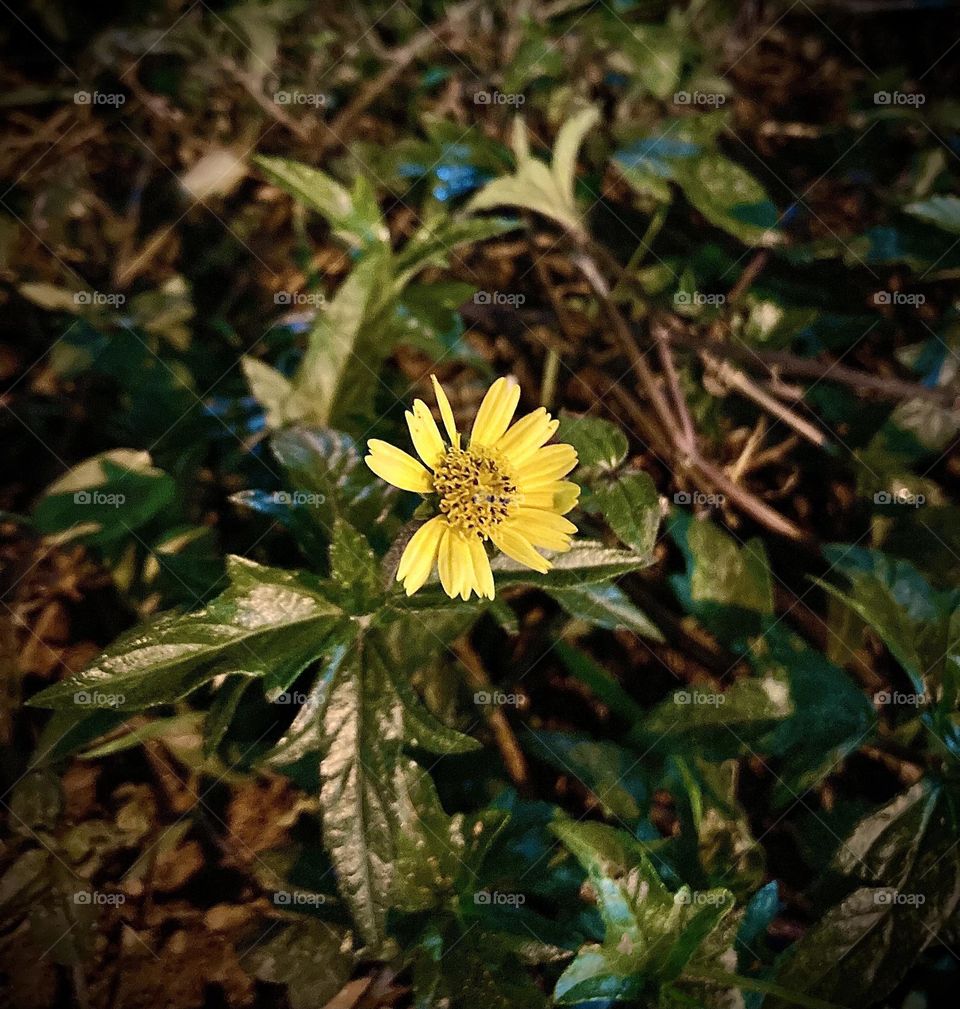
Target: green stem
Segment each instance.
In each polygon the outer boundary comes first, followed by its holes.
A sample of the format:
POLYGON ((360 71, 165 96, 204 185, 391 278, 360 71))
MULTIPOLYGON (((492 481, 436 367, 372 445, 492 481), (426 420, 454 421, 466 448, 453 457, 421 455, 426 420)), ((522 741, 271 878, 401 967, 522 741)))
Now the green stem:
POLYGON ((651 219, 646 230, 639 243, 623 271, 623 277, 615 284, 610 296, 615 299, 620 295, 624 277, 632 278, 634 273, 639 266, 662 227, 666 219, 667 213, 667 207, 659 207, 651 219))

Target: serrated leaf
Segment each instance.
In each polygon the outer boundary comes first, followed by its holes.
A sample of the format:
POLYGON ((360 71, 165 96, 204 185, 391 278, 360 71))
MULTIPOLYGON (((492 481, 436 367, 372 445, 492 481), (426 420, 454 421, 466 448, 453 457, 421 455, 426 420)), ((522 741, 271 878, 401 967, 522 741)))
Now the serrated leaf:
POLYGON ((499 554, 490 561, 498 585, 515 584, 529 584, 543 589, 566 588, 605 581, 650 565, 650 559, 632 552, 609 548, 598 542, 586 540, 574 540, 570 551, 549 556, 553 567, 545 575, 534 572, 503 554, 499 554))
POLYGON ((338 887, 365 942, 377 949, 385 939, 385 920, 390 901, 398 824, 393 779, 402 743, 402 712, 400 703, 391 689, 385 668, 362 636, 345 657, 321 717, 325 754, 321 763, 321 815, 325 844, 337 874, 338 887))
POLYGON ((601 418, 589 416, 575 416, 564 412, 560 418, 560 425, 557 435, 557 441, 572 444, 577 451, 579 468, 585 471, 597 470, 606 471, 615 469, 623 463, 628 451, 628 442, 626 436, 618 426, 601 418))
POLYGON ((381 577, 374 553, 365 537, 339 515, 335 522, 330 550, 331 577, 337 583, 352 592, 362 611, 370 607, 382 596, 381 577))
POLYGON ((627 472, 614 479, 600 480, 593 485, 593 501, 620 540, 640 555, 652 557, 653 550, 656 545, 661 516, 659 496, 651 477, 646 472, 627 472))
POLYGON ((594 585, 550 590, 550 595, 558 601, 568 613, 595 626, 611 630, 627 630, 656 641, 664 641, 659 629, 627 596, 620 587, 612 583, 601 583, 594 585))
POLYGON ((235 556, 228 561, 229 588, 201 610, 184 615, 168 614, 118 640, 93 665, 77 676, 43 690, 29 702, 38 706, 78 710, 84 706, 134 710, 178 700, 223 672, 269 678, 270 683, 283 689, 324 650, 326 637, 342 615, 339 607, 328 600, 319 579, 257 564, 235 556))
MULTIPOLYGON (((584 946, 556 984, 554 999, 561 1005, 601 999, 624 1000, 643 998, 655 1005, 675 987, 684 985, 683 971, 733 909, 733 896, 729 891, 718 889, 695 895, 686 886, 674 895, 667 890, 640 843, 622 831, 594 823, 575 822, 559 817, 551 828, 587 871, 604 925, 604 942, 584 946)), ((714 954, 719 964, 721 949, 714 954)))
POLYGON ((318 313, 307 339, 307 350, 293 380, 296 403, 301 409, 299 419, 311 424, 336 426, 356 415, 370 415, 376 386, 371 377, 379 372, 381 362, 391 349, 379 335, 395 291, 394 268, 389 245, 372 251, 359 261, 324 309, 318 313))
POLYGON ((328 535, 338 517, 343 517, 357 528, 371 529, 376 527, 382 511, 386 510, 396 495, 396 491, 380 482, 363 462, 361 450, 349 435, 332 429, 293 427, 273 434, 270 444, 272 452, 286 473, 289 487, 315 495, 315 503, 302 510, 305 516, 314 516, 324 534, 328 535))
POLYGON ((255 160, 268 178, 306 206, 316 211, 328 220, 335 234, 350 245, 357 247, 389 241, 389 234, 367 183, 358 181, 353 194, 326 173, 301 163, 278 157, 258 156, 255 160))
POLYGON ((946 663, 950 662, 949 620, 960 600, 957 591, 935 591, 908 561, 889 557, 879 551, 833 544, 824 551, 834 571, 845 576, 851 586, 850 591, 843 591, 825 580, 817 580, 820 586, 848 606, 875 630, 911 678, 917 691, 923 693, 940 682, 946 663))
MULTIPOLYGON (((895 987, 952 916, 960 903, 960 858, 956 852, 955 813, 942 790, 924 781, 859 823, 849 839, 849 851, 841 844, 834 867, 863 884, 825 914, 781 960, 777 983, 850 1006, 883 999, 895 987)), ((773 1009, 782 1009, 788 1003, 774 1000, 773 1009)))
POLYGON ((562 125, 557 137, 553 162, 550 168, 534 158, 529 153, 526 129, 519 116, 514 124, 514 148, 518 163, 515 175, 492 180, 470 199, 466 209, 470 213, 502 206, 513 206, 539 213, 559 223, 568 230, 578 233, 582 232, 583 226, 574 198, 574 179, 577 152, 586 134, 599 117, 597 108, 587 108, 576 115, 562 125))

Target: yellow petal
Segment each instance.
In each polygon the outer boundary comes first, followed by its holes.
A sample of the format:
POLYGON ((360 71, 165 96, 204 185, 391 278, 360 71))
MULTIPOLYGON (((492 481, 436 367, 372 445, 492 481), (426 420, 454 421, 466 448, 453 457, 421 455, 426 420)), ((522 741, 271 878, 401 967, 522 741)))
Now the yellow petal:
POLYGON ((572 522, 551 511, 522 507, 504 523, 506 528, 518 534, 535 546, 555 551, 564 552, 570 549, 570 537, 578 531, 572 522))
POLYGON ((442 533, 438 549, 438 572, 443 589, 450 598, 455 598, 457 594, 457 585, 454 578, 453 556, 453 541, 457 535, 447 526, 442 533))
POLYGON ((454 569, 454 577, 458 593, 463 600, 467 600, 476 588, 476 579, 469 542, 466 538, 456 535, 454 539, 452 562, 454 569))
POLYGON ((443 422, 452 447, 459 448, 460 442, 460 437, 456 427, 453 412, 447 397, 435 375, 431 375, 433 386, 443 422))
POLYGON ((550 562, 535 551, 529 541, 514 530, 503 524, 490 533, 490 538, 501 551, 512 559, 541 573, 546 573, 551 567, 550 562))
POLYGON ((573 446, 565 444, 557 444, 538 449, 522 466, 518 467, 516 474, 518 485, 522 491, 531 490, 542 484, 558 480, 572 470, 577 465, 577 454, 573 446))
POLYGON ((515 411, 520 398, 520 389, 517 383, 507 378, 499 378, 487 392, 476 415, 471 434, 471 444, 491 446, 505 433, 515 411))
POLYGON ((430 574, 436 561, 439 544, 447 523, 443 517, 436 516, 419 527, 406 546, 401 557, 396 576, 397 580, 403 582, 405 592, 409 596, 413 595, 426 581, 430 574))
POLYGON ((472 537, 468 540, 475 577, 475 584, 478 595, 493 599, 495 595, 494 581, 488 558, 482 542, 478 537, 472 537))
POLYGON ((581 488, 575 483, 568 481, 555 481, 548 484, 543 485, 534 490, 523 493, 522 498, 522 504, 526 507, 550 510, 562 515, 570 511, 577 503, 581 488))
POLYGON ((372 438, 368 443, 370 454, 365 458, 365 462, 372 471, 387 482, 401 489, 421 493, 429 493, 434 485, 432 475, 414 458, 402 450, 386 442, 372 438))
POLYGON ((516 422, 495 444, 495 448, 506 456, 515 465, 527 458, 550 438, 558 426, 558 422, 552 421, 545 408, 541 407, 516 422))
POLYGON ((412 413, 408 411, 405 415, 413 443, 419 456, 428 467, 435 469, 436 465, 445 452, 445 447, 435 421, 424 401, 417 399, 414 403, 412 413))

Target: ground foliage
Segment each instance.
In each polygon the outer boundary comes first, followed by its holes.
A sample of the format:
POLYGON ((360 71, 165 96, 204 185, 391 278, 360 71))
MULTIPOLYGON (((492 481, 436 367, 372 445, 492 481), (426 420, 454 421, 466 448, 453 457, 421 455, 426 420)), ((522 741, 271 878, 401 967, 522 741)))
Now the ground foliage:
POLYGON ((249 0, 222 4, 29 5, 4 25, 6 147, 0 155, 0 290, 10 334, 0 351, 4 456, 1 640, 4 845, 0 854, 0 963, 5 1005, 309 1007, 622 1005, 644 1007, 924 1006, 946 1005, 959 965, 960 556, 957 272, 960 268, 955 14, 910 4, 415 3, 336 5, 249 0), (579 454, 578 538, 545 577, 498 558, 496 601, 450 601, 435 582, 407 600, 391 578, 418 515, 361 462, 369 436, 405 443, 403 413, 434 372, 444 380, 463 428, 494 375, 515 374, 527 408, 546 404, 579 454))

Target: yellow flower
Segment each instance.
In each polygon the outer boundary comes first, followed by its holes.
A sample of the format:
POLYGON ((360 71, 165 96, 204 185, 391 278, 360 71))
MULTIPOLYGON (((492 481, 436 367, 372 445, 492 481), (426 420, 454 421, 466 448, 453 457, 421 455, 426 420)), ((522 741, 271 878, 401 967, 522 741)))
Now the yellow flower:
POLYGON ((432 377, 441 416, 449 443, 445 442, 427 405, 418 399, 406 417, 413 445, 425 466, 404 451, 382 440, 370 439, 366 463, 374 473, 398 488, 427 495, 437 494, 439 513, 419 527, 403 551, 396 576, 410 596, 426 582, 436 563, 444 591, 451 597, 469 598, 472 592, 493 599, 494 581, 484 542, 488 541, 512 559, 544 574, 552 564, 534 548, 538 547, 557 552, 568 551, 576 526, 562 516, 573 508, 579 496, 578 485, 562 479, 577 463, 576 449, 566 444, 545 445, 560 424, 541 407, 510 426, 521 393, 517 383, 501 377, 488 390, 476 416, 467 447, 462 447, 450 404, 437 379, 432 377))

